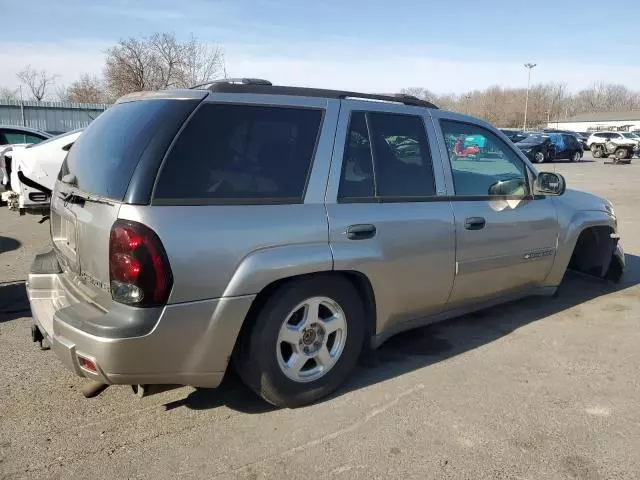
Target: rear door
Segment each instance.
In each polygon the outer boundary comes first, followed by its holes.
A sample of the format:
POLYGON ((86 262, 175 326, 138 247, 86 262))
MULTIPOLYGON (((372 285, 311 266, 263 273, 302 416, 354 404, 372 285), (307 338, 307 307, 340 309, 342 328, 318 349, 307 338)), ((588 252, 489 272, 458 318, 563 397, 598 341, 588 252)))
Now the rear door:
POLYGON ((531 193, 532 172, 508 142, 504 141, 490 126, 466 117, 447 112, 433 111, 446 169, 445 174, 456 224, 456 274, 450 302, 451 307, 477 302, 538 285, 544 280, 551 268, 555 254, 558 230, 555 208, 550 198, 534 198, 531 193), (480 151, 475 157, 457 158, 453 147, 459 139, 470 137, 481 139, 480 151))
POLYGON ((444 196, 445 186, 428 109, 364 101, 342 100, 329 183, 326 197, 330 239, 335 269, 360 272, 370 280, 374 291, 378 322, 377 332, 395 327, 404 322, 441 310, 446 303, 453 281, 455 241, 453 219, 450 205, 444 196))
POLYGON ((166 98, 134 101, 116 104, 95 119, 74 144, 62 165, 52 197, 51 232, 54 246, 63 269, 73 276, 80 277, 96 295, 96 302, 109 297, 109 240, 111 227, 117 218, 120 206, 124 203, 148 203, 155 174, 170 143, 187 116, 197 105, 199 101, 166 98), (132 181, 136 175, 142 175, 149 182, 147 195, 140 192, 142 181, 132 181), (132 193, 135 184, 138 194, 132 193))

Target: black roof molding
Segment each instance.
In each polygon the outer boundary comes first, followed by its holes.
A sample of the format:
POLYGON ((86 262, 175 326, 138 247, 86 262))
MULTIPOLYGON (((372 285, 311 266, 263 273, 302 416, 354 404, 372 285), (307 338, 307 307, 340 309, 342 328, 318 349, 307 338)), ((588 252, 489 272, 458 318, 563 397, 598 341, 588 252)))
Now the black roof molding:
POLYGON ((349 91, 287 86, 275 86, 267 80, 250 78, 230 78, 211 81, 190 88, 203 89, 218 93, 243 93, 300 96, 340 99, 360 99, 400 103, 406 105, 437 109, 438 107, 432 103, 407 94, 373 94, 349 91))

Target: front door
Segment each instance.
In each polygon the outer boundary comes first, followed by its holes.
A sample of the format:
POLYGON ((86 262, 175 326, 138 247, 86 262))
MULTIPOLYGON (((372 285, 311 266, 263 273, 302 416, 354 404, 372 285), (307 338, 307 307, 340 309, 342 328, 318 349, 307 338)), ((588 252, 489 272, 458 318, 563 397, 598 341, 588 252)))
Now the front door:
POLYGON ((556 249, 558 226, 554 204, 549 198, 535 198, 531 193, 532 172, 512 147, 489 128, 447 113, 438 113, 434 115, 444 152, 445 171, 453 189, 452 204, 456 228, 456 274, 449 306, 454 307, 469 303, 485 300, 541 284, 551 269, 556 249), (453 147, 457 140, 473 139, 479 146, 477 156, 463 158, 456 157, 453 147))
POLYGON ((367 278, 374 292, 377 317, 376 333, 443 309, 450 294, 454 276, 455 234, 452 211, 445 195, 444 178, 441 163, 432 160, 432 154, 438 150, 432 123, 427 109, 343 99, 336 139, 326 200, 329 225, 329 239, 334 258, 334 269, 355 272, 367 278))

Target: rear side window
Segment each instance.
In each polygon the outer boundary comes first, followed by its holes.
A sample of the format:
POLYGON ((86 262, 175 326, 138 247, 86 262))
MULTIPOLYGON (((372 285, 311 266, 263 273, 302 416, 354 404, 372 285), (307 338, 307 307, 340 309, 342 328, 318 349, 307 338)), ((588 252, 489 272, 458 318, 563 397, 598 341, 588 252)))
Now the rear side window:
POLYGON ((201 106, 180 135, 170 153, 161 172, 153 197, 164 204, 173 203, 181 204, 198 203, 208 204, 247 203, 302 203, 322 120, 322 109, 208 103, 201 106))
POLYGON ((342 172, 338 195, 340 201, 386 201, 394 200, 417 201, 421 198, 435 196, 435 186, 431 154, 422 118, 417 116, 372 112, 354 112, 351 117, 343 159, 342 172))
POLYGON ((144 154, 151 152, 156 156, 159 164, 169 144, 189 113, 194 109, 196 103, 188 100, 153 99, 116 104, 104 112, 92 122, 74 144, 61 168, 59 179, 68 174, 73 174, 75 178, 74 185, 82 191, 117 200, 123 200, 135 169, 144 154), (163 147, 157 147, 154 141, 159 131, 164 131, 162 141, 163 147), (172 132, 169 136, 166 132, 172 132))

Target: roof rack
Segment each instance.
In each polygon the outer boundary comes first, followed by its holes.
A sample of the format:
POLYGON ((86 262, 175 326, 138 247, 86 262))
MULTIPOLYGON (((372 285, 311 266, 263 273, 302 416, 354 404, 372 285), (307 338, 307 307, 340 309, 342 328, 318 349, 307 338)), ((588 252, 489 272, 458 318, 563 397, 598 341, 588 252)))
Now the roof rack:
POLYGON ((269 80, 250 78, 229 78, 225 79, 216 80, 191 87, 193 89, 205 89, 213 92, 224 93, 278 94, 283 95, 317 97, 339 99, 360 99, 400 103, 411 106, 417 106, 435 109, 439 108, 432 103, 407 94, 398 93, 394 94, 372 94, 356 92, 335 90, 300 87, 280 86, 274 86, 269 80))
POLYGON ((270 81, 262 79, 252 78, 226 78, 214 80, 190 87, 190 89, 210 89, 214 85, 219 84, 242 85, 256 85, 271 86, 272 84, 270 81))

